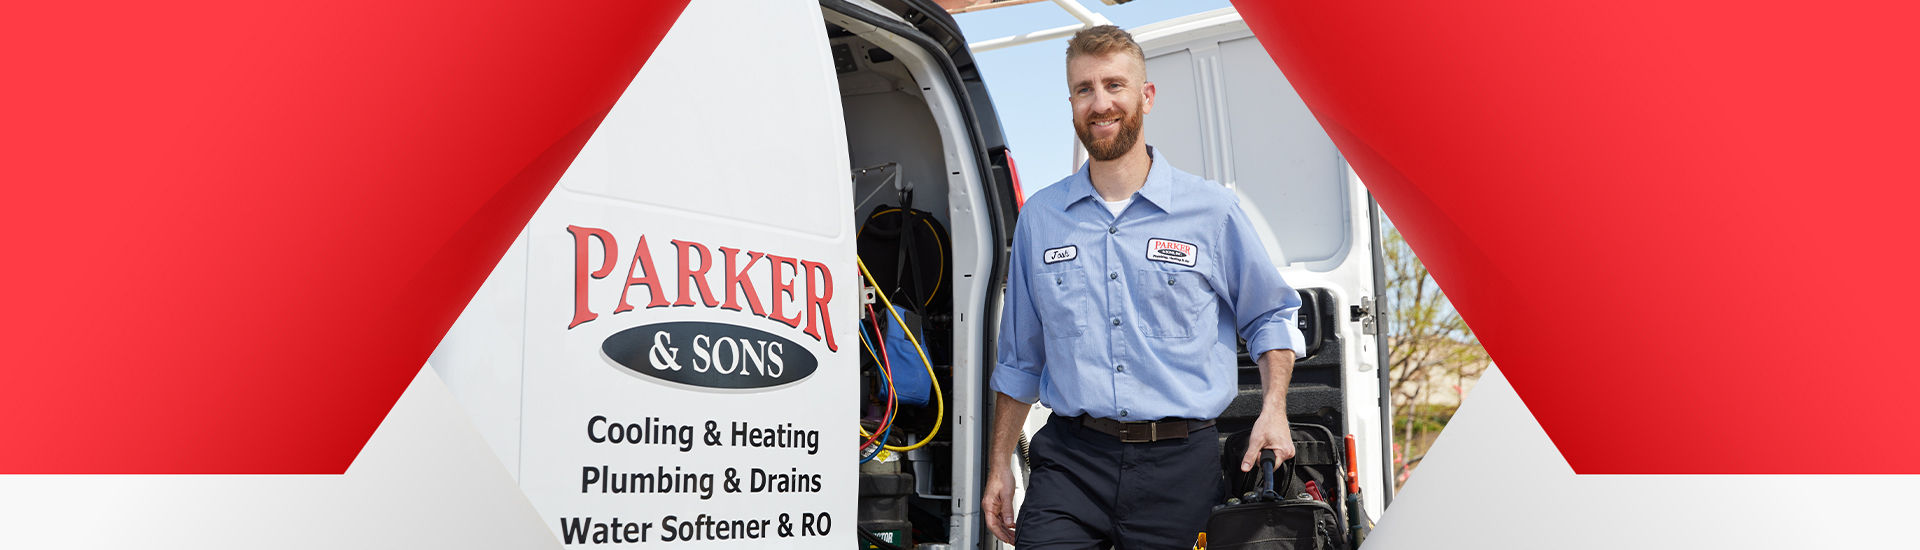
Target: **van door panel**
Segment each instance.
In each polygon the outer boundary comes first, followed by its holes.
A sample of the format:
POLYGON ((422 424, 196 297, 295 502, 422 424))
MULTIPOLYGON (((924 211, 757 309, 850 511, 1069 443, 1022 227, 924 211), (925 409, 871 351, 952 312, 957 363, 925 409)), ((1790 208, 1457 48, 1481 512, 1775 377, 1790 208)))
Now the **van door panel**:
POLYGON ((619 542, 658 544, 700 535, 694 544, 718 547, 843 548, 854 543, 857 457, 850 438, 857 416, 857 286, 846 141, 836 79, 817 2, 757 2, 748 10, 729 0, 695 0, 684 12, 528 224, 519 241, 437 351, 433 363, 466 406, 488 411, 472 416, 557 538, 573 545, 619 542), (712 527, 693 524, 701 515, 730 524, 730 538, 714 541, 712 527), (611 540, 593 536, 618 517, 611 540), (622 332, 637 338, 606 344, 622 332))

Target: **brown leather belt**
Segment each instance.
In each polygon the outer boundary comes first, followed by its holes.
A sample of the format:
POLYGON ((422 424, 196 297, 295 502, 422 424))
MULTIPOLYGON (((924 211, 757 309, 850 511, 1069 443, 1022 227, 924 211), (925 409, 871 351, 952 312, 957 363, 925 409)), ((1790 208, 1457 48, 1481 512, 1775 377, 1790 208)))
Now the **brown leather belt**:
POLYGON ((1204 420, 1172 419, 1153 422, 1123 422, 1106 418, 1092 417, 1084 414, 1076 417, 1060 417, 1089 429, 1117 437, 1124 443, 1146 443, 1165 440, 1186 438, 1192 433, 1214 426, 1217 420, 1204 420))

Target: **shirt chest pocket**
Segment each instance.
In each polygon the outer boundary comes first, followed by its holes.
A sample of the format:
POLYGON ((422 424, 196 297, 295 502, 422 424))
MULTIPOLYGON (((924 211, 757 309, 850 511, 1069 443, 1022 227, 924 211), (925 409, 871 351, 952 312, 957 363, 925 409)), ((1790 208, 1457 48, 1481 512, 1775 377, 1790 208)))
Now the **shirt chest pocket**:
POLYGON ((1083 335, 1086 329, 1088 316, 1094 308, 1089 281, 1085 271, 1070 268, 1060 271, 1035 274, 1031 288, 1032 297, 1046 337, 1050 339, 1076 337, 1083 335))
POLYGON ((1140 269, 1135 274, 1133 284, 1138 312, 1143 323, 1143 333, 1150 337, 1183 339, 1193 337, 1197 332, 1213 330, 1217 323, 1217 301, 1210 285, 1200 273, 1189 271, 1165 271, 1154 269, 1140 269))

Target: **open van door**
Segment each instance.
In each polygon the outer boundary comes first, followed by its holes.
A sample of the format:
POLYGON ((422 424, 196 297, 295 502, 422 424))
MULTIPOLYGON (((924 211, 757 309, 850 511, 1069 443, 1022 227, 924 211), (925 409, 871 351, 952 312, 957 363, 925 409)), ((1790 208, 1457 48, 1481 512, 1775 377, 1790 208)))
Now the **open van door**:
MULTIPOLYGON (((1297 362, 1287 403, 1292 421, 1323 424, 1335 433, 1355 435, 1362 492, 1370 517, 1379 517, 1392 494, 1391 415, 1384 393, 1386 357, 1378 327, 1384 282, 1376 219, 1369 194, 1237 12, 1227 8, 1131 29, 1147 56, 1148 79, 1158 86, 1155 107, 1145 123, 1146 139, 1175 166, 1232 188, 1261 232, 1268 251, 1288 282, 1303 294, 1299 325, 1307 339, 1308 351, 1297 362)), ((1242 393, 1222 416, 1223 431, 1246 428, 1259 412, 1258 371, 1242 352, 1242 393)))

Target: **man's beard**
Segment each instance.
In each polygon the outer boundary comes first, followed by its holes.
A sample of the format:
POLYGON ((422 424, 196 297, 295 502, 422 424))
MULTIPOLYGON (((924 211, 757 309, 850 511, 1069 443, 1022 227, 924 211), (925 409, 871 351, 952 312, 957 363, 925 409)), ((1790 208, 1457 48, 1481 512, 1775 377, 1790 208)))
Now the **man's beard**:
POLYGON ((1100 161, 1109 161, 1121 157, 1134 147, 1139 138, 1143 125, 1143 117, 1138 109, 1130 112, 1119 121, 1119 133, 1105 141, 1097 141, 1093 138, 1091 120, 1098 118, 1104 118, 1109 115, 1105 113, 1097 116, 1089 115, 1087 123, 1075 125, 1076 134, 1092 159, 1100 161))

